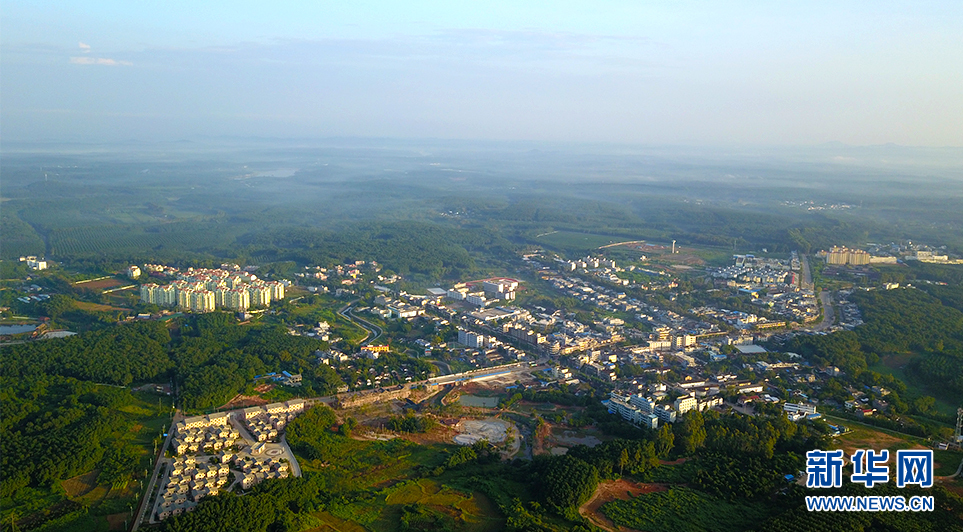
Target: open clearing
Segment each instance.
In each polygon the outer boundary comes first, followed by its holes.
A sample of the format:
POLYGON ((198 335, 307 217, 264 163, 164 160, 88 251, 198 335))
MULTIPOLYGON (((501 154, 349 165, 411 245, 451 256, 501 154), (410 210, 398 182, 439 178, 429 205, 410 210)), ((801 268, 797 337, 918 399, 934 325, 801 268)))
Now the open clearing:
POLYGON ((621 479, 619 480, 601 482, 591 498, 579 508, 579 514, 588 519, 595 525, 609 531, 630 532, 634 530, 629 528, 616 525, 599 511, 603 505, 614 500, 628 500, 643 494, 665 491, 667 487, 661 484, 637 483, 621 479))
POLYGON ((837 437, 836 442, 849 454, 858 449, 889 449, 892 453, 900 449, 926 449, 923 445, 911 441, 910 437, 903 437, 886 433, 851 423, 841 422, 852 431, 837 437))
MULTIPOLYGON (((842 424, 852 431, 836 438, 837 448, 842 448, 848 456, 858 449, 872 449, 879 450, 888 449, 890 453, 890 465, 896 465, 896 451, 908 449, 930 449, 915 437, 882 431, 856 424, 854 422, 837 418, 832 418, 834 422, 842 424)), ((963 453, 955 451, 938 451, 934 452, 934 472, 937 477, 950 475, 955 472, 960 462, 963 458, 963 453)))
POLYGON ((434 480, 423 479, 416 481, 407 481, 385 489, 372 498, 351 503, 328 513, 312 514, 325 524, 310 530, 349 532, 357 530, 396 530, 406 509, 419 508, 457 529, 472 532, 484 532, 503 529, 504 520, 498 516, 499 512, 485 496, 477 492, 467 492, 453 489, 434 480))
POLYGON ((470 445, 482 440, 486 440, 491 443, 500 443, 506 440, 509 423, 505 421, 493 418, 479 420, 467 420, 461 421, 453 428, 460 433, 454 437, 454 442, 463 445, 470 445))
POLYGON ((91 290, 101 290, 121 286, 125 283, 118 279, 112 278, 108 279, 102 279, 94 281, 73 283, 76 288, 91 290))
POLYGON ((93 490, 97 485, 97 478, 99 474, 100 470, 93 470, 93 471, 62 481, 63 488, 64 488, 68 497, 71 498, 82 496, 93 490))
POLYGON ((129 311, 129 308, 117 307, 109 305, 78 301, 74 304, 78 309, 89 311, 103 312, 116 311, 129 311))
POLYGON ((544 245, 569 250, 589 250, 626 240, 625 237, 588 233, 584 233, 569 231, 558 231, 536 238, 536 240, 544 245))

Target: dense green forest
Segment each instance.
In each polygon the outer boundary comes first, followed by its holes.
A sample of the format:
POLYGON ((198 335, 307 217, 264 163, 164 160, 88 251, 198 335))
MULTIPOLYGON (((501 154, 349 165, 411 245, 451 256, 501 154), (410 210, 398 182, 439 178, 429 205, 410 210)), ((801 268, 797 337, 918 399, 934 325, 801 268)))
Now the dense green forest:
POLYGON ((934 285, 924 285, 923 289, 909 288, 890 290, 854 291, 851 298, 861 309, 865 323, 852 331, 842 331, 827 335, 797 335, 780 349, 801 354, 819 366, 836 365, 855 381, 882 358, 893 355, 911 355, 907 377, 934 389, 942 389, 963 395, 963 311, 959 310, 959 287, 934 285))
POLYGON ((0 370, 0 374, 11 377, 20 374, 35 376, 58 375, 107 384, 126 386, 134 382, 174 382, 179 388, 180 407, 189 411, 210 410, 223 404, 250 385, 254 376, 274 371, 286 370, 292 373, 303 373, 306 383, 301 393, 312 396, 332 393, 343 383, 334 370, 327 366, 316 364, 313 353, 326 345, 313 339, 288 335, 284 328, 275 326, 241 327, 230 313, 210 313, 186 318, 172 337, 166 322, 140 321, 87 332, 55 342, 34 342, 2 348, 7 362, 0 370))
POLYGON ((0 484, 4 525, 20 519, 22 527, 58 530, 73 527, 77 530, 98 526, 105 515, 126 511, 137 499, 138 491, 126 489, 133 479, 143 480, 152 444, 163 440, 160 436, 170 408, 169 402, 148 394, 133 393, 128 389, 61 376, 26 372, 21 375, 0 375, 0 434, 0 466, 4 472, 0 484), (69 500, 60 481, 88 473, 87 486, 104 486, 103 491, 96 499, 69 500))

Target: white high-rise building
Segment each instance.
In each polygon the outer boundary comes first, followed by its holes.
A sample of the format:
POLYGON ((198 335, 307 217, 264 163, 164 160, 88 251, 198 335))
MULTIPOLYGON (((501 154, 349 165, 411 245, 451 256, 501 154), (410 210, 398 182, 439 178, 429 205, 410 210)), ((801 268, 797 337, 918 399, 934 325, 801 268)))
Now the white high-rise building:
POLYGON ((250 304, 253 306, 269 306, 272 299, 272 289, 269 287, 261 285, 249 285, 247 289, 250 299, 250 304))

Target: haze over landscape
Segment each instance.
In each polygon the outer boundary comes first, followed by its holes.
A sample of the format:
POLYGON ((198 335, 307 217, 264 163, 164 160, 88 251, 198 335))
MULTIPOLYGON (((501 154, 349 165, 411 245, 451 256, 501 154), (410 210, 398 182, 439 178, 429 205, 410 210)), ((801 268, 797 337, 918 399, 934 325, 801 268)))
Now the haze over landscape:
POLYGON ((141 5, 124 2, 60 2, 51 4, 5 1, 0 42, 3 55, 3 130, 5 141, 36 140, 112 141, 181 139, 201 136, 442 138, 676 144, 816 144, 833 141, 859 145, 892 143, 923 146, 963 145, 963 40, 958 29, 963 9, 957 2, 784 2, 774 5, 755 2, 678 2, 671 5, 604 1, 591 10, 580 2, 459 2, 353 3, 235 2, 229 9, 186 2, 141 5))
POLYGON ((0 8, 0 529, 36 531, 468 532, 903 531, 963 532, 963 6, 957 2, 425 2, 41 3, 10 0, 0 8))

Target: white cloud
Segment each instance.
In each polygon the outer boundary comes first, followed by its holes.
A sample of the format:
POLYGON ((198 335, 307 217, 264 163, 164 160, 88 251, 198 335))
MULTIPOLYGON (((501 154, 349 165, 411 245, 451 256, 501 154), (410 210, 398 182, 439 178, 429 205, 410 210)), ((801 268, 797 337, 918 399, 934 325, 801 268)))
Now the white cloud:
POLYGON ((107 58, 83 57, 75 57, 70 57, 70 63, 81 65, 94 65, 117 66, 130 66, 133 64, 128 61, 118 60, 107 58))
POLYGON ((79 42, 78 44, 83 53, 89 53, 91 50, 91 46, 83 42, 79 42))

